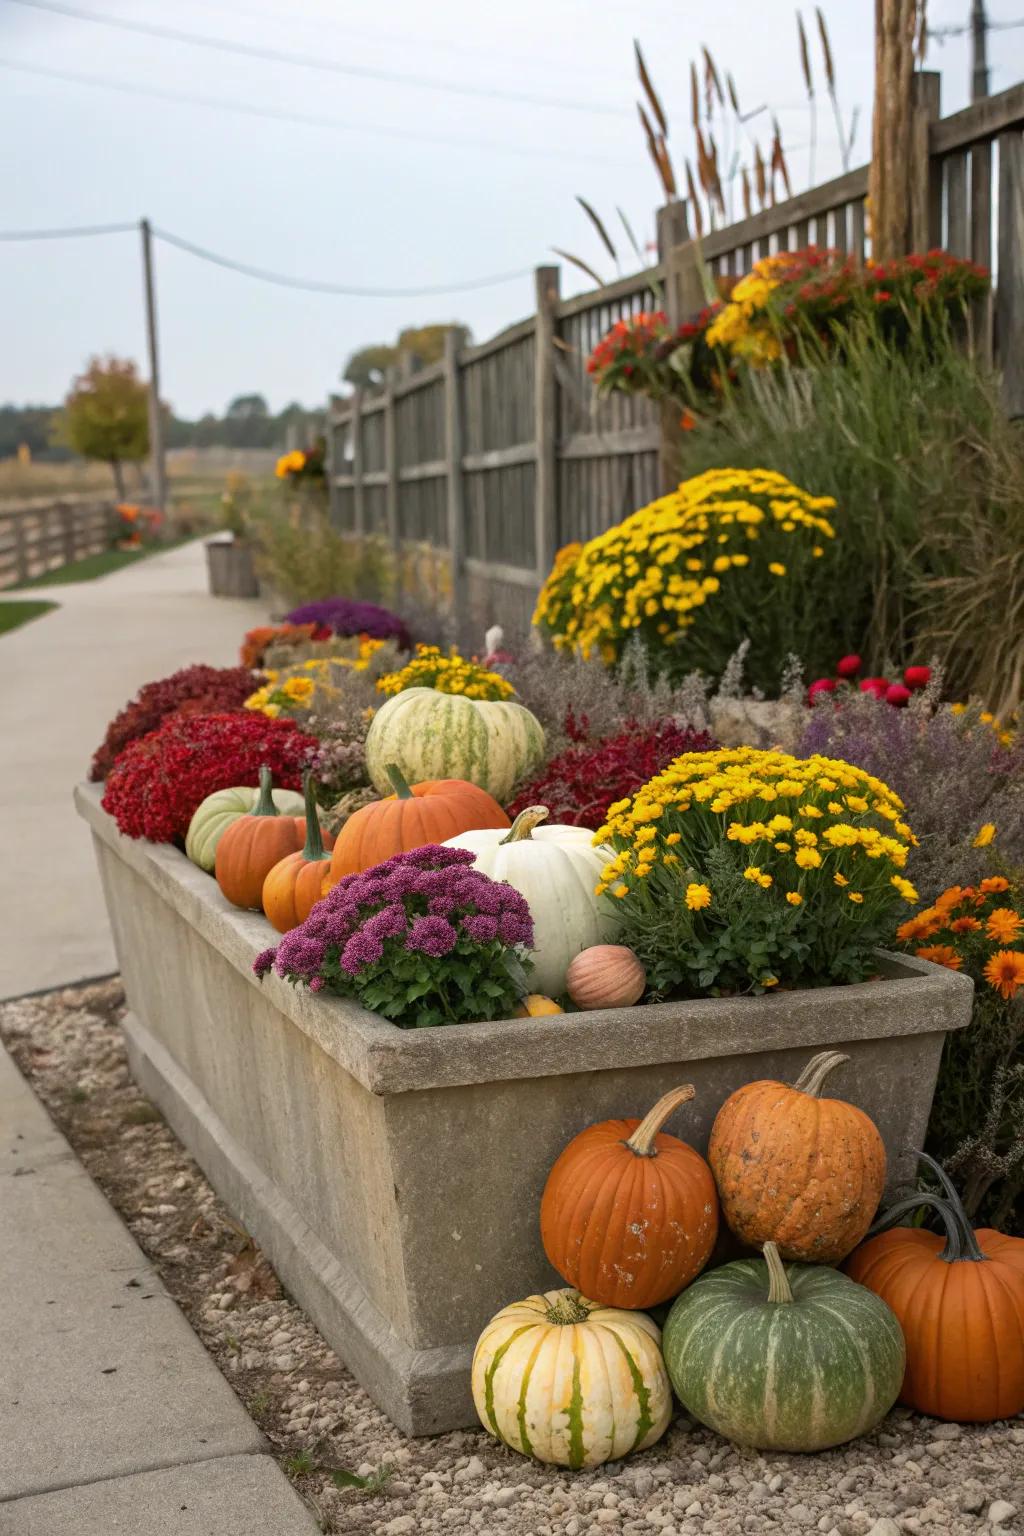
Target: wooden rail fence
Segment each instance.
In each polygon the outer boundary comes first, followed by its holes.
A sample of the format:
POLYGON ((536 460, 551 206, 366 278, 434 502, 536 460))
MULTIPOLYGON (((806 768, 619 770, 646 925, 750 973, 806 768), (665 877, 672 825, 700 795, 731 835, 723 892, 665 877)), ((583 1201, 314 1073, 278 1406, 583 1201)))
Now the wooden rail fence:
POLYGON ((0 589, 21 585, 32 578, 110 548, 123 527, 111 501, 96 500, 87 502, 56 501, 41 505, 0 509, 0 589))
MULTIPOLYGON (((653 403, 636 396, 596 400, 585 366, 593 346, 619 318, 664 305, 675 322, 701 306, 693 248, 686 238, 686 204, 675 203, 659 211, 659 265, 593 291, 562 300, 557 266, 537 269, 535 313, 486 342, 459 350, 450 336, 444 360, 419 372, 390 378, 384 390, 331 398, 327 416, 332 520, 344 532, 387 536, 396 552, 425 544, 447 561, 458 628, 478 647, 485 626, 500 622, 511 637, 526 631, 537 593, 559 546, 594 536, 665 490, 659 414, 653 403)), ((941 120, 937 74, 917 75, 913 220, 915 249, 943 248, 995 269, 995 291, 975 316, 976 346, 1001 369, 1006 402, 1015 416, 1024 411, 1024 84, 941 120)), ((703 237, 701 254, 715 276, 741 274, 766 255, 814 244, 870 255, 866 229, 867 166, 703 237)))

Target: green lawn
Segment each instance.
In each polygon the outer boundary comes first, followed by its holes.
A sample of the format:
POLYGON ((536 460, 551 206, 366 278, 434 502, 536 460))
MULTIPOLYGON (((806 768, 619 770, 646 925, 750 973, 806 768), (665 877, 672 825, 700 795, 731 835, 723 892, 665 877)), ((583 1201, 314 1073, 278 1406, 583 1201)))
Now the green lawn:
POLYGON ((58 604, 43 600, 12 601, 4 600, 0 602, 0 634, 10 631, 57 608, 58 604))
POLYGON ((157 545, 134 549, 115 549, 104 551, 41 574, 21 584, 19 590, 92 580, 110 574, 149 556, 167 552, 197 536, 193 534, 185 538, 176 539, 157 545))

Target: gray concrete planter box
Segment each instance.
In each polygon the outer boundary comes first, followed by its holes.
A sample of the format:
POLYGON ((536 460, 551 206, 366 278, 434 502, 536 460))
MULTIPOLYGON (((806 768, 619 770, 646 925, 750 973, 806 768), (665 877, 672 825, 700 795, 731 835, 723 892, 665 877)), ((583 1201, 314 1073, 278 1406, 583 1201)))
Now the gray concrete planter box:
POLYGON ((746 1081, 767 1076, 793 1081, 814 1049, 840 1046, 853 1060, 837 1074, 836 1091, 860 1104, 877 1122, 888 1147, 892 1182, 912 1173, 906 1149, 922 1141, 945 1032, 969 1022, 973 986, 955 973, 908 958, 880 955, 881 979, 863 985, 747 999, 708 1000, 408 1032, 341 1000, 316 997, 270 975, 260 984, 251 973, 252 960, 275 936, 264 918, 229 907, 215 883, 172 847, 125 839, 100 807, 101 785, 76 790, 78 810, 90 824, 131 1012, 125 1026, 133 1071, 289 1288, 375 1400, 406 1433, 423 1434, 473 1424, 468 1367, 477 1332, 499 1306, 556 1282, 539 1243, 538 1202, 550 1165, 569 1137, 595 1119, 642 1113, 669 1087, 692 1080, 697 1099, 671 1128, 703 1148, 722 1099, 746 1081))

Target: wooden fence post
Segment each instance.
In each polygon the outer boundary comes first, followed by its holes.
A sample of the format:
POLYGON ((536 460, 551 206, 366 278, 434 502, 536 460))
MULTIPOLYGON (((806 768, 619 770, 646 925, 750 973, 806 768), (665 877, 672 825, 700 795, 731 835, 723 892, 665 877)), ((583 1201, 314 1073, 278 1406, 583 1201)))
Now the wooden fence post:
POLYGON ((70 565, 76 560, 76 529, 75 514, 73 509, 68 503, 58 503, 58 510, 62 528, 63 552, 63 564, 70 565))
POLYGON ((462 420, 458 358, 460 335, 454 328, 449 328, 444 334, 444 419, 446 474, 446 509, 451 597, 451 614, 454 626, 465 619, 464 509, 462 420))
MULTIPOLYGON (((664 271, 665 312, 670 326, 674 329, 701 309, 706 300, 699 264, 703 260, 700 244, 690 240, 685 201, 677 199, 662 206, 656 211, 658 255, 664 271)), ((661 492, 667 494, 676 488, 680 479, 681 437, 679 404, 674 399, 665 399, 661 406, 661 438, 659 452, 659 475, 661 492)))
POLYGON ((1024 416, 1024 366, 1019 339, 1024 320, 1024 168, 1024 143, 1018 131, 998 135, 999 180, 998 286, 995 299, 998 360, 1002 374, 1003 398, 1008 414, 1013 417, 1024 416))
POLYGON ((926 252, 940 243, 942 207, 942 163, 931 159, 929 137, 930 125, 940 117, 940 76, 936 71, 917 72, 912 79, 913 111, 911 129, 910 204, 910 225, 911 251, 926 252))
MULTIPOLYGON (((325 437, 325 470, 327 490, 327 511, 329 524, 335 528, 340 527, 340 492, 336 482, 343 460, 338 450, 339 428, 335 413, 341 403, 340 397, 329 393, 325 437)), ((290 419, 286 429, 286 445, 291 452, 290 430, 293 424, 290 419)))
POLYGON ((357 387, 352 395, 349 423, 352 446, 352 474, 353 524, 356 535, 362 537, 365 533, 365 509, 363 479, 363 418, 362 414, 363 396, 363 387, 357 387))
POLYGON ((535 566, 539 580, 543 583, 550 571, 559 542, 557 492, 557 390, 555 368, 555 341, 557 333, 557 313, 560 296, 560 269, 554 265, 536 268, 535 384, 534 392, 536 465, 535 471, 535 566))
POLYGON ((386 520, 389 538, 396 562, 395 579, 401 585, 401 573, 398 569, 398 559, 401 549, 398 495, 398 461, 394 383, 394 372, 388 369, 386 377, 384 421, 384 467, 386 475, 385 492, 386 520))

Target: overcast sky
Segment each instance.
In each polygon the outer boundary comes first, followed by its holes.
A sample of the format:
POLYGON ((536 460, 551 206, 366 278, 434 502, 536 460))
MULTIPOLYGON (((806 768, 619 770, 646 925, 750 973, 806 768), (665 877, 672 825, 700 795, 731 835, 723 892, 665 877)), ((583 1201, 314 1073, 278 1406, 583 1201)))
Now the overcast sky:
MULTIPOLYGON (((809 132, 792 8, 778 0, 649 0, 632 6, 597 0, 523 0, 501 7, 475 0, 240 0, 38 0, 53 9, 0 0, 0 141, 6 146, 2 230, 130 221, 141 217, 227 257, 298 277, 360 287, 399 288, 453 284, 535 267, 558 245, 582 255, 609 277, 614 270, 572 198, 582 192, 612 224, 621 206, 642 241, 651 240, 658 189, 636 125, 631 39, 638 34, 671 119, 671 145, 690 152, 688 62, 707 43, 720 69, 732 71, 744 112, 765 103, 778 113, 796 186, 808 185, 809 132), (63 10, 136 22, 412 79, 386 80, 215 50, 105 26, 63 10), (228 107, 335 119, 331 126, 263 119, 228 107), (100 80, 101 86, 27 72, 28 67, 100 80), (167 99, 177 93, 206 98, 210 105, 167 99)), ((349 351, 415 324, 459 318, 481 339, 529 312, 533 279, 525 276, 470 292, 404 299, 336 297, 275 288, 160 244, 156 255, 165 396, 183 416, 221 409, 236 394, 258 389, 276 409, 290 400, 322 402, 349 351)), ((0 246, 0 400, 54 402, 93 352, 145 357, 138 236, 120 235, 0 246)), ((868 158, 874 0, 825 0, 844 112, 862 107, 854 164, 868 158)), ((968 100, 968 41, 955 37, 930 49, 929 67, 941 69, 944 113, 960 109, 968 100)), ((1004 89, 1024 75, 1024 30, 991 37, 992 91, 1004 89)), ((821 97, 816 181, 840 171, 832 112, 821 97)), ((963 23, 970 0, 928 0, 932 27, 963 23)), ((812 7, 806 6, 816 76, 822 75, 812 7)), ((992 0, 992 18, 1015 19, 1013 0, 992 0)), ((567 269, 563 291, 589 286, 567 269)), ((767 140, 769 119, 761 115, 750 126, 767 140)), ((624 271, 637 266, 622 237, 624 271)))

